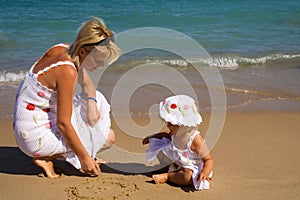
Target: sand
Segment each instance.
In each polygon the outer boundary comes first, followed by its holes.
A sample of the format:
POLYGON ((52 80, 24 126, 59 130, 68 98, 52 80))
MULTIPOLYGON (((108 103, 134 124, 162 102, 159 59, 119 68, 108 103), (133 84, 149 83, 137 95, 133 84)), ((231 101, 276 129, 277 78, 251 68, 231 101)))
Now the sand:
MULTIPOLYGON (((65 162, 57 161, 55 165, 65 170, 64 174, 58 179, 51 179, 40 177, 41 171, 38 167, 34 166, 30 159, 19 150, 14 140, 11 120, 0 119, 0 199, 78 199, 181 199, 251 199, 300 199, 300 175, 299 171, 300 165, 300 112, 268 111, 232 111, 227 113, 224 127, 221 135, 217 143, 212 150, 212 154, 215 160, 214 174, 210 189, 203 191, 194 191, 192 187, 179 187, 169 184, 155 185, 148 173, 126 173, 116 170, 113 166, 119 167, 123 165, 132 170, 141 166, 131 162, 125 163, 121 157, 114 157, 111 161, 105 152, 98 154, 104 157, 108 163, 101 166, 102 172, 99 177, 86 177, 74 172, 65 162), (120 160, 119 164, 116 160, 120 160)), ((124 135, 117 129, 116 124, 112 124, 117 134, 116 146, 134 152, 143 152, 146 147, 141 145, 140 139, 124 135)), ((203 133, 208 125, 207 115, 204 114, 204 122, 200 129, 203 133)))

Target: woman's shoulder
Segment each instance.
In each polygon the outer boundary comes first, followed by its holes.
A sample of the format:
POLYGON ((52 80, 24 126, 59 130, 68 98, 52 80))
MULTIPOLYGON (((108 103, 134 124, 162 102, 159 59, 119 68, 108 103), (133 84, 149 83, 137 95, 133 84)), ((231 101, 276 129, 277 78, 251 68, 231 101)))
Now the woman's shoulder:
POLYGON ((62 44, 55 45, 48 49, 40 59, 33 65, 32 70, 33 73, 37 73, 41 71, 42 70, 46 70, 48 71, 51 67, 51 69, 55 66, 67 65, 71 66, 70 65, 74 66, 71 68, 76 68, 68 52, 67 44, 66 44, 60 43, 62 44))
POLYGON ((69 55, 68 50, 69 46, 70 45, 61 43, 56 45, 55 45, 48 49, 44 56, 48 58, 49 59, 53 60, 53 62, 62 61, 72 61, 72 60, 69 55))
POLYGON ((61 43, 54 45, 47 50, 46 55, 51 56, 58 54, 66 53, 68 50, 70 46, 69 44, 61 43))

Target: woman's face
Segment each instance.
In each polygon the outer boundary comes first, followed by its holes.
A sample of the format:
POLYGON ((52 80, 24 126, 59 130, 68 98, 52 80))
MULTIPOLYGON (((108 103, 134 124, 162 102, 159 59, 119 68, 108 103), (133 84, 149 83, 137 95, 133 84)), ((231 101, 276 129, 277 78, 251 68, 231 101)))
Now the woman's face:
POLYGON ((89 54, 86 50, 83 49, 82 53, 80 55, 80 59, 81 67, 83 67, 88 70, 92 71, 98 68, 99 67, 103 67, 105 63, 106 57, 107 57, 106 53, 100 51, 96 49, 92 50, 89 54))

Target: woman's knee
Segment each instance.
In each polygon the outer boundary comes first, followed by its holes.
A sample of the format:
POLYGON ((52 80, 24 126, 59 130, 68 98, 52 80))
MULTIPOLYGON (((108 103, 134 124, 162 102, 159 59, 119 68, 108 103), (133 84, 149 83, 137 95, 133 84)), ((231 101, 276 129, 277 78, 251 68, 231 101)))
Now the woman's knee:
POLYGON ((109 142, 112 146, 115 142, 115 134, 113 130, 114 129, 110 129, 107 140, 107 142, 109 142))
POLYGON ((115 134, 113 130, 111 129, 110 129, 106 140, 104 145, 103 146, 101 150, 104 150, 110 148, 115 142, 115 134))

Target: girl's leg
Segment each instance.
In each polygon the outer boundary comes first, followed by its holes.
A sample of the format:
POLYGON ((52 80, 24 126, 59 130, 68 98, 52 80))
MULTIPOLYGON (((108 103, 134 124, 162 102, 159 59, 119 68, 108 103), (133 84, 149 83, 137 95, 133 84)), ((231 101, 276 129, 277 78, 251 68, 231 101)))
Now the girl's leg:
POLYGON ((157 184, 164 183, 168 181, 169 181, 176 184, 181 185, 190 185, 193 183, 192 180, 192 170, 187 169, 183 168, 180 169, 180 170, 176 172, 172 172, 155 175, 152 176, 152 177, 157 184))
POLYGON ((53 163, 52 161, 57 158, 61 158, 62 156, 59 154, 56 155, 48 157, 39 157, 33 158, 33 162, 39 167, 41 167, 46 174, 48 178, 55 178, 59 177, 59 175, 55 173, 53 163))

